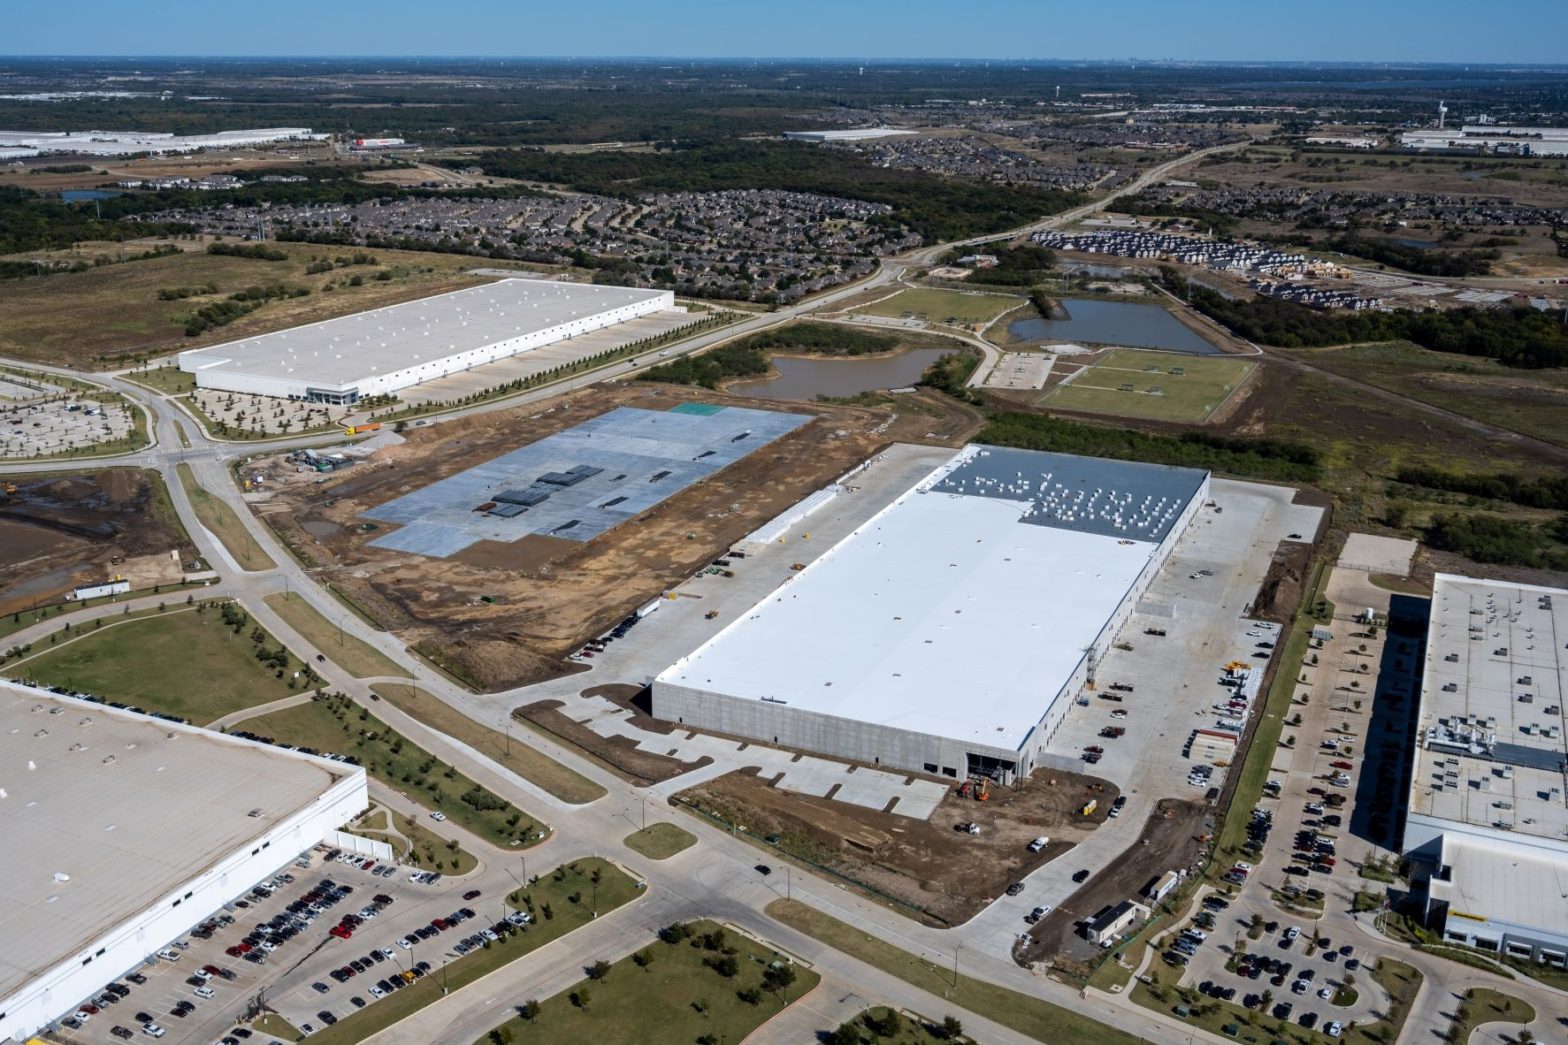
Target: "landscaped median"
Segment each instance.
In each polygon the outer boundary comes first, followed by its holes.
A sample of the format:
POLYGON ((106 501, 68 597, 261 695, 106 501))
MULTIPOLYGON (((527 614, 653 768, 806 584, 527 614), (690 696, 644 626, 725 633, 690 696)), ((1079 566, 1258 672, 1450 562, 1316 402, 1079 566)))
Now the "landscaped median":
MULTIPOLYGON (((641 884, 610 862, 595 858, 579 860, 531 881, 522 894, 514 894, 513 906, 529 911, 533 920, 525 929, 513 931, 446 964, 408 986, 340 1020, 330 1027, 317 1029, 308 1039, 314 1045, 353 1045, 410 1016, 440 998, 540 948, 637 897, 641 884)), ((601 1038, 607 1044, 620 1039, 601 1038)))
POLYGON ((573 804, 585 804, 603 797, 607 793, 603 787, 530 746, 524 737, 514 739, 479 723, 433 695, 420 693, 414 687, 400 684, 379 684, 372 687, 374 693, 394 706, 429 727, 471 747, 493 761, 565 802, 573 804))
POLYGON ((236 513, 224 502, 215 497, 198 483, 189 465, 180 462, 176 468, 182 486, 203 526, 216 536, 239 565, 247 571, 262 571, 274 569, 276 564, 252 536, 236 513))
POLYGON ((672 823, 660 822, 648 826, 627 836, 624 844, 640 854, 654 860, 662 860, 673 856, 695 844, 696 837, 672 823))
POLYGON ((933 994, 949 997, 957 1006, 987 1015, 991 1020, 1036 1039, 1058 1045, 1135 1045, 1142 1039, 1091 1018, 1024 993, 967 976, 954 976, 953 971, 907 952, 799 902, 781 899, 770 902, 765 912, 781 922, 807 934, 825 944, 933 994))
POLYGON ((358 679, 405 674, 405 669, 379 651, 352 635, 345 634, 340 624, 334 626, 298 593, 284 592, 265 596, 264 601, 298 633, 308 638, 334 661, 358 679))
POLYGON ((757 1028, 817 985, 821 977, 760 941, 709 921, 669 925, 632 955, 612 964, 593 955, 578 955, 586 979, 569 990, 541 1002, 531 1000, 520 1007, 523 1012, 480 1039, 478 1045, 520 1042, 578 1045, 583 1042, 695 1042, 704 1045, 741 1042, 757 1028))
MULTIPOLYGON (((323 752, 334 752, 354 757, 372 776, 496 846, 520 850, 536 845, 549 834, 546 826, 397 733, 346 697, 330 695, 242 722, 239 730, 270 741, 323 752)), ((446 859, 439 850, 433 856, 435 870, 446 870, 446 859)))

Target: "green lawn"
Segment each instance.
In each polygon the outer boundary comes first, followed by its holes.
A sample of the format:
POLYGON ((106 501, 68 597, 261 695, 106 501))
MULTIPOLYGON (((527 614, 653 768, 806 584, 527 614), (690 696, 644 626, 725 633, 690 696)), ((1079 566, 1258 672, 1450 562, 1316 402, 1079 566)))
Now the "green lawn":
POLYGON ((1518 370, 1487 359, 1426 350, 1404 341, 1324 350, 1296 350, 1291 353, 1314 366, 1494 425, 1562 445, 1568 445, 1568 373, 1556 370, 1518 370))
POLYGON ((266 1013, 251 1024, 251 1029, 258 1033, 289 1041, 300 1041, 303 1036, 294 1026, 281 1016, 275 1013, 266 1013))
POLYGON ((986 323, 1008 310, 1024 303, 1024 298, 997 294, 971 293, 933 289, 912 289, 902 291, 882 301, 854 310, 867 314, 896 318, 918 318, 933 322, 972 326, 986 323))
POLYGON ((696 837, 672 823, 659 822, 628 835, 624 843, 636 852, 655 860, 666 859, 692 846, 696 841, 696 837))
POLYGON ((327 620, 297 593, 285 592, 266 596, 264 601, 300 634, 308 638, 332 660, 357 678, 404 675, 406 670, 382 653, 327 620))
POLYGON ((1467 1044, 1474 1029, 1484 1024, 1502 1022, 1524 1025, 1532 1022, 1536 1017, 1536 1010, 1528 1002, 1487 988, 1475 988, 1466 992, 1453 1022, 1450 1041, 1467 1044))
POLYGON ((75 689, 204 724, 234 712, 298 694, 309 688, 309 679, 292 677, 304 666, 296 657, 288 657, 286 670, 261 662, 256 655, 257 650, 278 651, 279 643, 246 618, 237 631, 224 623, 222 606, 190 607, 173 597, 166 613, 153 612, 121 623, 112 617, 100 618, 80 630, 82 637, 53 649, 36 642, 34 655, 11 666, 8 674, 75 689), (262 642, 252 639, 259 631, 262 642))
MULTIPOLYGON (((528 927, 446 963, 444 974, 447 991, 454 991, 563 936, 594 919, 590 897, 596 889, 598 914, 602 915, 632 900, 640 892, 636 882, 615 866, 598 858, 581 859, 539 878, 527 889, 534 908, 534 923, 528 927), (548 918, 541 912, 548 907, 548 918)), ((443 997, 440 945, 432 945, 429 958, 420 953, 423 943, 414 952, 432 963, 434 973, 342 1019, 332 1027, 318 1028, 310 1038, 312 1045, 354 1045, 443 997)), ((487 907, 485 917, 500 913, 487 907)))
POLYGON ((1055 1045, 1135 1045, 1140 1039, 1126 1032, 1041 999, 960 974, 955 987, 952 969, 916 956, 799 902, 775 899, 765 910, 770 916, 831 946, 928 992, 951 998, 955 1005, 980 1013, 1018 1032, 1055 1045))
MULTIPOLYGON (((573 1045, 593 1041, 626 1045, 702 1042, 739 1043, 772 1016, 816 986, 819 974, 791 963, 767 945, 705 920, 684 927, 693 935, 685 939, 666 931, 633 956, 618 961, 564 992, 542 1002, 534 1019, 513 1018, 477 1043, 513 1041, 573 1045), (777 991, 770 990, 763 977, 773 963, 794 972, 793 983, 777 991)), ((586 972, 603 955, 581 954, 575 956, 586 972)))
POLYGON ((247 571, 262 571, 274 569, 276 564, 261 547, 228 504, 213 496, 198 484, 188 464, 180 463, 176 466, 180 481, 197 515, 204 526, 216 536, 239 565, 247 571))
POLYGON ((597 800, 607 793, 601 786, 530 746, 526 732, 515 738, 482 725, 445 702, 428 694, 420 695, 410 686, 398 684, 378 684, 372 688, 377 695, 426 725, 468 745, 484 755, 565 802, 583 804, 597 800))
MULTIPOLYGON (((355 756, 369 773, 424 806, 443 812, 447 818, 495 845, 520 850, 536 844, 549 834, 547 827, 414 744, 346 698, 330 696, 242 722, 242 729, 292 745, 355 756)), ((446 855, 438 849, 436 859, 446 861, 446 855)))
POLYGON ((125 379, 148 388, 168 394, 185 394, 194 391, 196 386, 193 374, 187 373, 174 366, 169 366, 151 369, 135 371, 124 375, 125 379))
POLYGON ((1054 386, 1041 401, 1045 406, 1133 418, 1199 423, 1204 421, 1241 385, 1257 366, 1254 362, 1232 358, 1208 357, 1118 348, 1108 353, 1067 383, 1054 386))

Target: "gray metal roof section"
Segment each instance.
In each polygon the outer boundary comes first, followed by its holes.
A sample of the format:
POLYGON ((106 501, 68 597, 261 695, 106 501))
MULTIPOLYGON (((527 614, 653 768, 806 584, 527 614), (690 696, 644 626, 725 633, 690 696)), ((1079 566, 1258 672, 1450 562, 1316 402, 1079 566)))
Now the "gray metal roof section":
POLYGON ((367 511, 365 517, 402 526, 370 542, 375 547, 445 558, 481 540, 512 542, 532 533, 585 542, 813 420, 811 415, 730 406, 703 413, 620 407, 367 511), (523 491, 553 472, 573 479, 570 485, 544 487, 550 498, 511 518, 473 511, 478 505, 523 491), (740 433, 750 433, 750 439, 735 440, 740 433))
POLYGON ((976 452, 933 487, 934 491, 1029 503, 1020 522, 1156 544, 1163 540, 1200 487, 1208 473, 1195 469, 981 445, 976 452))

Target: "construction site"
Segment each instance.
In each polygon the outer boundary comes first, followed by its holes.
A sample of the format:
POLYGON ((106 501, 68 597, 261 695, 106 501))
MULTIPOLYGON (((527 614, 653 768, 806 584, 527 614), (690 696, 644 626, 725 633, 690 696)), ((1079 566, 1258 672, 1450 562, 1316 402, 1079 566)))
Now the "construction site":
POLYGON ((368 616, 463 682, 483 691, 522 685, 579 669, 566 659, 575 649, 709 565, 736 541, 896 440, 929 439, 933 418, 924 412, 818 404, 758 410, 759 402, 680 386, 598 386, 554 400, 549 408, 523 407, 410 428, 402 437, 385 432, 355 467, 326 472, 282 454, 249 462, 243 476, 253 508, 322 579, 368 616), (732 418, 706 447, 681 458, 664 448, 662 465, 643 455, 649 473, 633 472, 623 421, 612 415, 624 408, 641 420, 698 431, 703 417, 732 418), (624 496, 604 487, 619 477, 628 491, 624 496))
POLYGON ((8 616, 63 602, 79 587, 123 578, 131 591, 181 583, 192 548, 168 505, 167 495, 155 473, 119 468, 79 474, 0 478, 0 564, 7 580, 0 593, 0 615, 8 616))
POLYGON ((751 769, 710 780, 679 794, 676 800, 722 822, 745 825, 747 831, 785 852, 826 869, 936 925, 963 924, 1035 870, 1056 860, 1071 860, 1071 851, 1106 822, 1108 812, 1119 793, 1114 784, 1099 778, 1063 771, 1041 771, 1015 787, 996 786, 984 779, 953 786, 928 820, 874 810, 780 788, 751 769))

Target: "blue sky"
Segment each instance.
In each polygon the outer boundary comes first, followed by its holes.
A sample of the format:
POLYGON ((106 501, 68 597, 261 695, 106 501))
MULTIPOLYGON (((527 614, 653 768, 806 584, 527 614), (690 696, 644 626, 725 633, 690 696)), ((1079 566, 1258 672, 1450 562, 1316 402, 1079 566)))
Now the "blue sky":
POLYGON ((661 0, 263 0, 258 4, 229 0, 75 0, 64 7, 15 1, 6 4, 0 53, 120 55, 392 55, 814 57, 869 59, 902 57, 1353 61, 1358 60, 1536 63, 1568 61, 1568 0, 1107 0, 661 0))

